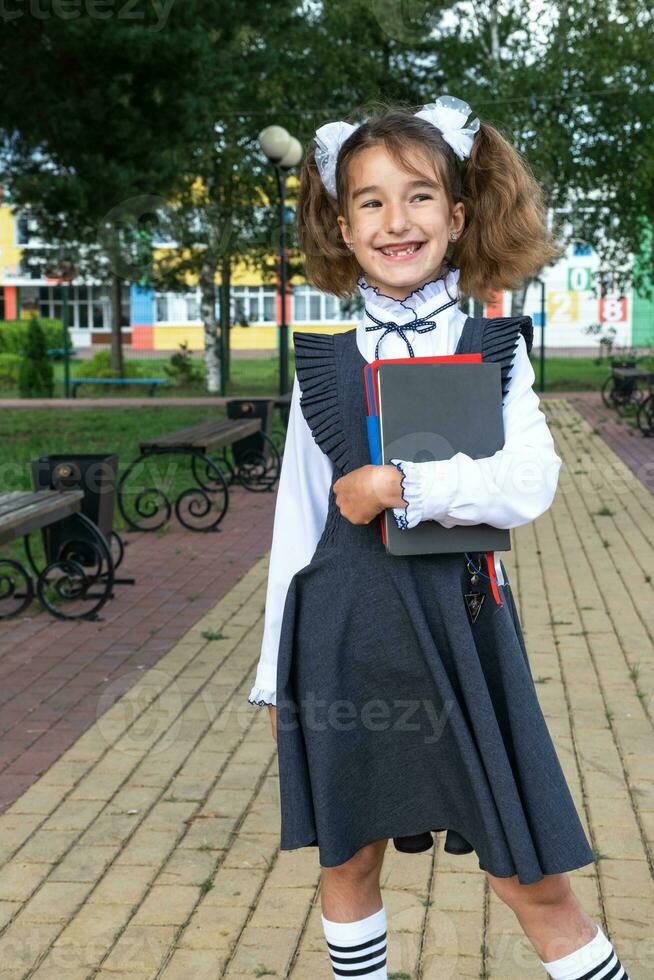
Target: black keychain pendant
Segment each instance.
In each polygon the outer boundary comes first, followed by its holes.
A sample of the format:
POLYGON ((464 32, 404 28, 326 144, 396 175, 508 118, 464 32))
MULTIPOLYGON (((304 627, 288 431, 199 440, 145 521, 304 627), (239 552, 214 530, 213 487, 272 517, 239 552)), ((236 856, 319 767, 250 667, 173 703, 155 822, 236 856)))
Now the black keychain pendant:
MULTIPOLYGON (((464 595, 467 610, 472 624, 476 622, 486 597, 484 592, 469 592, 464 595)), ((470 582, 471 588, 479 584, 480 578, 476 571, 473 571, 470 578, 470 582)))

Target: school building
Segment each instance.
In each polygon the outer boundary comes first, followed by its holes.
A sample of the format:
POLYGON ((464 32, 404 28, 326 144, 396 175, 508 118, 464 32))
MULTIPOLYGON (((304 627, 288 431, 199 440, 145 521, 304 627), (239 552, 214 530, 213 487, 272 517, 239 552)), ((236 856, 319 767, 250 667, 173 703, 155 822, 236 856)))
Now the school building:
MULTIPOLYGON (((625 295, 596 296, 592 290, 600 260, 590 246, 580 243, 571 245, 562 259, 542 274, 545 284, 545 344, 546 350, 587 349, 590 354, 598 349, 598 337, 585 331, 594 324, 603 324, 602 332, 615 328, 614 345, 642 347, 654 346, 654 302, 632 289, 625 295)), ((124 285, 122 300, 123 335, 126 347, 143 352, 173 352, 183 341, 193 350, 204 349, 199 290, 191 288, 184 292, 162 292, 134 285, 124 285)), ((31 270, 25 260, 30 248, 30 232, 24 220, 18 220, 9 205, 0 203, 0 321, 27 318, 34 313, 47 317, 62 318, 62 287, 31 270)), ((232 315, 231 347, 234 352, 250 350, 275 351, 278 347, 280 300, 275 283, 264 283, 259 275, 242 266, 233 270, 231 295, 232 315)), ((348 304, 305 283, 294 281, 287 296, 287 321, 293 329, 332 332, 350 329, 357 321, 357 304, 348 304)), ((72 282, 69 294, 69 323, 73 345, 77 350, 109 344, 111 316, 108 287, 96 282, 72 282)), ((532 317, 535 326, 534 347, 541 345, 541 285, 531 284, 523 311, 532 317)), ((485 307, 486 316, 510 315, 510 296, 507 292, 485 307)))

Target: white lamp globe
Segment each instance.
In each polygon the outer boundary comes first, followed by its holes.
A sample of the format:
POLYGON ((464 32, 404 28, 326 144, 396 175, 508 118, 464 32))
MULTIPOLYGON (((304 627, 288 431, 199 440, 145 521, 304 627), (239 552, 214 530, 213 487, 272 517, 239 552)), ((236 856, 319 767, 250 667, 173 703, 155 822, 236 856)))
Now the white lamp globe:
POLYGON ((261 148, 264 153, 272 162, 279 163, 289 151, 291 143, 291 136, 285 128, 277 125, 272 125, 265 128, 259 135, 259 141, 261 148))
POLYGON ((288 169, 298 166, 302 159, 303 153, 303 149, 299 140, 294 137, 290 137, 290 144, 286 153, 279 163, 279 166, 283 168, 288 169))

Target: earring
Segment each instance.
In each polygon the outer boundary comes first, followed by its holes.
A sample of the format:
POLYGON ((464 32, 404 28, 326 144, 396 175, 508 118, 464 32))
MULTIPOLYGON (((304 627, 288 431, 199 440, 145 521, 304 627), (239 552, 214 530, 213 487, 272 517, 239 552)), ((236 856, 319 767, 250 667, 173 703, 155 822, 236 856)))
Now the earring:
POLYGON ((354 251, 355 247, 353 243, 347 242, 345 243, 350 251, 354 251))
POLYGON ((450 236, 450 240, 452 241, 456 241, 458 236, 457 237, 456 233, 451 233, 450 236))

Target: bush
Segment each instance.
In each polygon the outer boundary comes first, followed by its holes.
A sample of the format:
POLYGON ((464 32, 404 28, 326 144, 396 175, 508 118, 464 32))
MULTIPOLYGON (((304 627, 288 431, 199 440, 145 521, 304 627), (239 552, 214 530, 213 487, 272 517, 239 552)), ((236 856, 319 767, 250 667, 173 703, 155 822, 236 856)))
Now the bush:
MULTIPOLYGON (((121 377, 120 373, 111 368, 111 352, 108 350, 102 350, 95 354, 88 360, 76 365, 75 375, 79 377, 98 378, 117 378, 121 377)), ((122 373, 122 377, 127 378, 137 378, 142 376, 139 366, 135 365, 125 358, 123 362, 124 369, 122 373)))
POLYGON ((20 395, 24 398, 37 397, 53 397, 54 386, 53 371, 47 352, 47 344, 45 334, 37 318, 35 316, 29 321, 24 353, 21 359, 18 382, 20 395))
POLYGON ((169 365, 164 365, 164 370, 172 385, 179 387, 190 387, 202 383, 203 379, 203 373, 201 365, 194 363, 186 342, 182 342, 179 346, 180 350, 171 356, 169 365))
POLYGON ((22 358, 17 354, 9 353, 0 353, 0 387, 5 388, 16 388, 18 385, 19 373, 22 358))
MULTIPOLYGON (((32 320, 36 318, 32 316, 31 320, 9 321, 0 321, 0 353, 8 353, 20 355, 27 350, 27 341, 29 326, 32 320)), ((44 333, 46 349, 60 349, 64 346, 63 323, 59 319, 37 318, 44 333)), ((69 330, 68 332, 68 347, 72 349, 69 330)))

